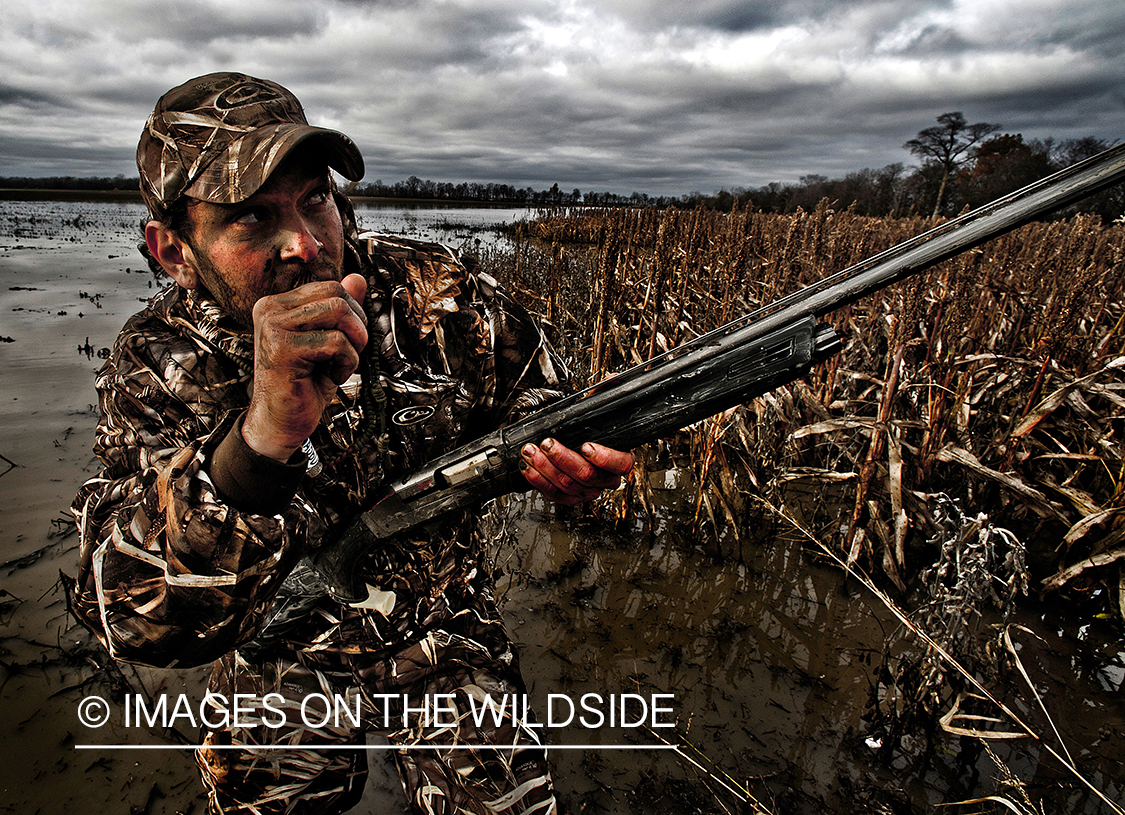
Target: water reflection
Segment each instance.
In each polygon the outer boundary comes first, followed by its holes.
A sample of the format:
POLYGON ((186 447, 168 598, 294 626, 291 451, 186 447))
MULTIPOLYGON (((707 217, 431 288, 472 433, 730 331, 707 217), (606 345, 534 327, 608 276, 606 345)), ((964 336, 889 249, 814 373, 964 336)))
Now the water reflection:
MULTIPOLYGON (((500 595, 523 653, 527 678, 540 697, 553 691, 575 695, 627 691, 674 694, 678 728, 665 733, 551 733, 556 742, 594 737, 608 743, 686 738, 735 776, 785 779, 784 783, 762 782, 769 792, 815 801, 834 785, 844 734, 858 726, 868 688, 864 674, 854 668, 874 643, 881 643, 883 628, 871 607, 850 601, 837 573, 809 568, 799 546, 790 541, 757 550, 754 561, 715 563, 668 537, 653 540, 639 533, 622 543, 593 528, 539 521, 534 511, 521 525, 518 554, 505 562, 500 595)), ((600 795, 586 782, 613 785, 636 783, 647 773, 670 779, 697 777, 672 756, 614 756, 602 758, 613 770, 596 773, 579 787, 587 797, 600 795)))
MULTIPOLYGON (((504 572, 497 589, 520 650, 534 705, 540 709, 547 694, 674 693, 677 728, 669 731, 549 731, 546 738, 555 743, 650 744, 684 738, 763 801, 774 801, 774 812, 915 812, 996 792, 997 769, 979 744, 934 732, 936 750, 927 750, 923 734, 907 734, 916 754, 887 763, 869 741, 864 717, 884 654, 914 647, 886 606, 835 570, 818 565, 798 541, 782 536, 747 544, 743 561, 718 562, 705 556, 697 542, 677 540, 675 517, 666 517, 661 534, 653 538, 639 530, 623 539, 593 524, 551 520, 534 504, 524 507, 515 547, 496 556, 504 572)), ((1091 778, 1111 795, 1119 788, 1119 765, 1111 751, 1122 746, 1121 729, 1098 731, 1105 718, 1120 724, 1125 708, 1109 691, 1105 660, 1093 670, 1078 668, 1084 659, 1057 641, 1050 644, 1023 636, 1024 662, 1091 778), (1081 685, 1082 704, 1073 695, 1081 685)), ((646 779, 695 785, 715 812, 717 797, 732 807, 733 797, 698 786, 708 778, 671 753, 604 752, 594 760, 555 752, 552 758, 579 804, 612 812, 648 812, 641 801, 622 807, 620 792, 645 788, 646 779)), ((1052 758, 1028 740, 990 745, 1017 776, 1036 785, 1036 795, 1059 805, 1064 798, 1070 812, 1103 812, 1097 798, 1080 790, 1052 758)), ((999 687, 998 696, 1041 734, 1053 733, 1037 705, 1021 696, 1019 687, 999 687)))
POLYGON ((362 200, 354 204, 360 229, 396 234, 424 240, 446 243, 454 247, 471 249, 477 240, 490 245, 498 241, 497 226, 527 219, 532 211, 524 207, 489 206, 485 205, 472 206, 439 202, 434 203, 371 201, 362 200))

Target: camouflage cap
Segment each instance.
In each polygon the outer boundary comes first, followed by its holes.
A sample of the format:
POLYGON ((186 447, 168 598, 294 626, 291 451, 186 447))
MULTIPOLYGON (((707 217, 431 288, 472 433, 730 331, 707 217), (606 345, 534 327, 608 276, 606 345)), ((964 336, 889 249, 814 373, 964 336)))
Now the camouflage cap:
POLYGON ((256 193, 291 150, 314 139, 323 152, 325 163, 352 181, 361 179, 365 168, 358 147, 345 135, 333 130, 309 126, 297 97, 279 84, 238 73, 215 73, 190 80, 164 94, 149 117, 138 146, 137 159, 142 194, 153 218, 163 219, 174 202, 182 195, 214 203, 237 203, 256 193))

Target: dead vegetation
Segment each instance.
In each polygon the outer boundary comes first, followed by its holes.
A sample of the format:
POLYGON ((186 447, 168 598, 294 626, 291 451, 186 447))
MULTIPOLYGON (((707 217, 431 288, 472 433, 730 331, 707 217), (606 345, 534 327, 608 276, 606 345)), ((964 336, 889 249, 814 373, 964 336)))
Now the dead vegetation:
MULTIPOLYGON (((868 721, 885 754, 925 762, 934 728, 991 739, 1014 725, 1001 709, 975 720, 961 703, 1012 663, 998 633, 1018 596, 1063 594, 1070 603, 1092 603, 1090 615, 1120 614, 1125 598, 1125 462, 1125 225, 1079 216, 1025 226, 828 317, 846 337, 845 351, 796 382, 648 446, 627 487, 598 508, 605 519, 654 521, 651 485, 670 478, 695 486, 694 511, 681 539, 703 542, 717 558, 738 558, 744 546, 762 543, 762 529, 798 528, 841 565, 874 575, 888 604, 905 603, 904 629, 889 638, 872 692, 868 721), (998 723, 965 728, 995 714, 998 723)), ((824 201, 813 211, 787 215, 639 209, 549 211, 513 230, 514 251, 483 258, 486 266, 551 324, 580 384, 597 381, 905 240, 933 225, 925 219, 873 219, 831 209, 824 201)))
MULTIPOLYGON (((696 525, 727 541, 745 535, 747 510, 757 497, 784 504, 788 485, 816 485, 827 500, 803 508, 803 521, 850 562, 874 566, 901 590, 936 560, 937 495, 947 495, 1017 536, 1033 554, 1034 590, 1053 590, 1105 579, 1105 566, 1125 556, 1125 462, 1120 441, 1125 427, 1125 229, 1082 217, 1031 224, 830 316, 848 340, 844 352, 799 381, 654 445, 649 457, 693 471, 698 488, 696 525)), ((633 209, 553 211, 515 229, 515 253, 487 258, 492 268, 551 324, 580 381, 596 381, 919 233, 929 225, 924 219, 873 219, 833 210, 824 202, 813 211, 786 215, 633 209)), ((646 478, 637 477, 628 506, 614 507, 620 516, 645 509, 646 478)))

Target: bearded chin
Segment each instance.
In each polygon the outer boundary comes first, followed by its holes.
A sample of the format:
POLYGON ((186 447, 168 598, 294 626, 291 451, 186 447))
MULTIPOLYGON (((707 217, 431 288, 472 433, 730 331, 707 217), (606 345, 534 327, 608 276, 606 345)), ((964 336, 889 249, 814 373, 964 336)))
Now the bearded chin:
MULTIPOLYGON (((259 292, 257 296, 280 294, 293 290, 308 283, 318 281, 338 280, 342 278, 341 270, 323 253, 310 263, 301 263, 283 266, 273 261, 264 270, 263 279, 270 281, 267 291, 259 292)), ((248 298, 245 294, 237 291, 219 274, 212 264, 205 262, 205 281, 202 287, 207 293, 235 322, 248 331, 253 329, 253 307, 257 297, 248 298)))

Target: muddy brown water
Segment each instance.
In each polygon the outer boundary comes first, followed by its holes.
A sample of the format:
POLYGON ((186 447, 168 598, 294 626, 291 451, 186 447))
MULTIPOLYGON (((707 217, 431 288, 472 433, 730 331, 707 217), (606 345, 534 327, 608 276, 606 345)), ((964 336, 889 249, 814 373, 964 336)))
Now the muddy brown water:
MULTIPOLYGON (((682 488, 657 492, 664 505, 656 529, 609 530, 530 501, 508 507, 508 543, 497 548, 497 593, 520 652, 532 707, 544 727, 560 795, 574 813, 752 812, 722 785, 742 787, 768 812, 976 812, 987 807, 947 805, 997 792, 998 769, 983 752, 957 737, 939 735, 930 754, 882 761, 863 718, 884 650, 912 647, 885 606, 855 580, 847 579, 795 536, 767 535, 717 559, 712 548, 678 535, 682 488), (608 726, 608 705, 595 699, 624 696, 630 725, 648 704, 648 722, 675 727, 608 726), (668 751, 665 742, 692 746, 668 751)), ((0 725, 6 760, 0 787, 0 812, 204 812, 191 756, 163 729, 123 726, 122 703, 125 692, 200 700, 203 671, 166 672, 126 667, 116 673, 68 616, 57 584, 58 570, 73 572, 76 540, 62 520, 78 485, 97 469, 89 448, 96 419, 91 378, 122 322, 157 290, 132 244, 141 208, 128 202, 0 202, 0 456, 0 725), (79 721, 83 700, 95 694, 110 704, 110 723, 93 729, 79 721)), ((1059 603, 1028 603, 1017 622, 1035 634, 1018 633, 1021 659, 1078 768, 1111 801, 1125 798, 1125 714, 1121 630, 1112 620, 1074 618, 1059 603)), ((1046 754, 1041 743, 1026 739, 991 746, 1048 812, 1111 812, 1046 754)), ((401 813, 405 808, 383 751, 372 750, 372 778, 357 813, 401 813)), ((1015 683, 992 689, 1057 750, 1060 744, 1033 698, 1015 683)), ((426 235, 426 214, 415 211, 408 225, 426 235)))

